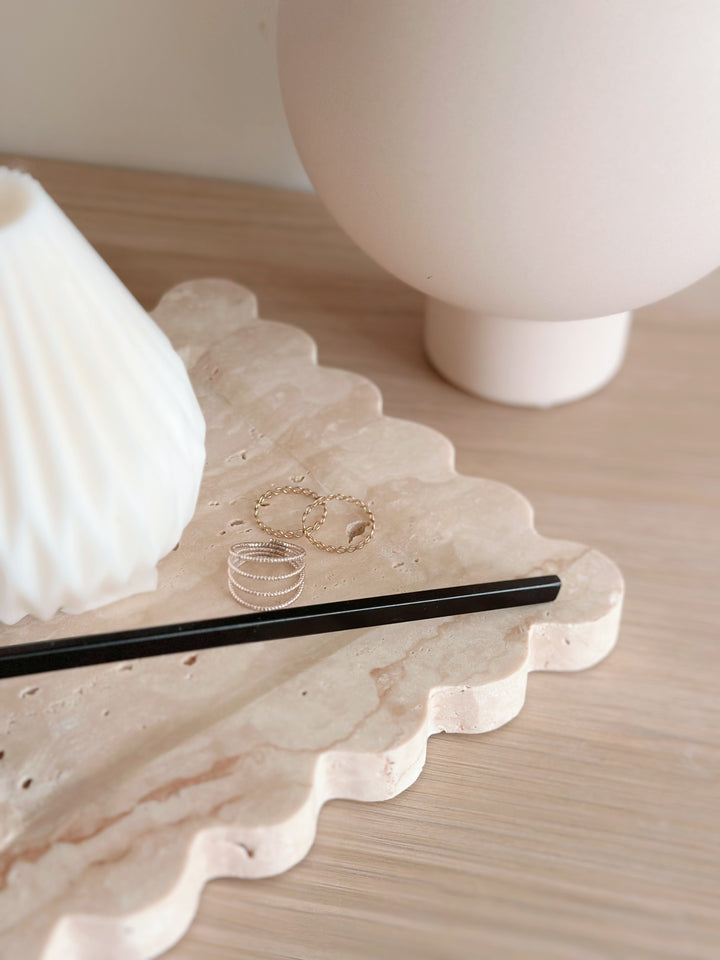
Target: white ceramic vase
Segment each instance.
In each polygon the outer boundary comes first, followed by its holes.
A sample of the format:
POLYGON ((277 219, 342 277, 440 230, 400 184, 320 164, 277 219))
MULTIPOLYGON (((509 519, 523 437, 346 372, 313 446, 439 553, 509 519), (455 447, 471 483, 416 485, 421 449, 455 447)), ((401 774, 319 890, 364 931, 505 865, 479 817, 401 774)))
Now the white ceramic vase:
POLYGON ((27 614, 46 619, 60 609, 75 613, 156 586, 158 560, 174 548, 194 511, 204 464, 204 421, 184 367, 165 336, 40 185, 27 174, 0 167, 0 620, 11 625, 27 614))
POLYGON ((712 0, 314 0, 281 0, 278 33, 280 78, 288 120, 303 163, 321 199, 353 239, 385 268, 428 295, 426 346, 430 358, 444 375, 469 391, 510 403, 548 406, 588 394, 610 380, 622 361, 631 310, 683 288, 720 264, 720 69, 720 2, 712 0))

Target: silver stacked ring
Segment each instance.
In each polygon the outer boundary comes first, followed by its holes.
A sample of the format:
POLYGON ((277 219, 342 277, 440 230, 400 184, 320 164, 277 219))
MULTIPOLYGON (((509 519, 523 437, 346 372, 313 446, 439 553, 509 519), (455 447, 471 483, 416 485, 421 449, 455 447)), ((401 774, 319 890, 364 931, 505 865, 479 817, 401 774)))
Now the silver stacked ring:
POLYGON ((273 539, 269 541, 237 543, 230 547, 228 559, 228 589, 237 602, 253 610, 262 611, 285 608, 296 601, 301 594, 304 584, 305 552, 303 548, 281 540, 273 539), (273 589, 261 589, 264 585, 273 589))

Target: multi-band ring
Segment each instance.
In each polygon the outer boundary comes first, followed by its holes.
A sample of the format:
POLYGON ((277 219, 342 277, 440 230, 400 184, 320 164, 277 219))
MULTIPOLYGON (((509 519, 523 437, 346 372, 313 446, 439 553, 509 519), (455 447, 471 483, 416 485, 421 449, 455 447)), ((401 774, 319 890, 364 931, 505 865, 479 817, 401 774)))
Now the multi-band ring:
POLYGON ((304 582, 305 551, 301 546, 274 539, 270 541, 237 543, 230 547, 228 559, 228 589, 237 602, 251 609, 259 611, 278 609, 291 605, 302 593, 304 582), (257 589, 266 585, 272 589, 257 589))

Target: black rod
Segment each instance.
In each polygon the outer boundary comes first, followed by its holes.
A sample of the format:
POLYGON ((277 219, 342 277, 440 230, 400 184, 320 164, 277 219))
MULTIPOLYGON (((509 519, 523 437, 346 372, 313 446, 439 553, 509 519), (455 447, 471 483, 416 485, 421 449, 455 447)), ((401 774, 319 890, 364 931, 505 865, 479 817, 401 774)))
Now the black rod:
POLYGON ((12 645, 0 648, 0 679, 103 663, 193 651, 210 648, 449 616, 554 601, 562 585, 558 576, 545 576, 444 588, 301 606, 290 609, 272 610, 237 616, 12 645))

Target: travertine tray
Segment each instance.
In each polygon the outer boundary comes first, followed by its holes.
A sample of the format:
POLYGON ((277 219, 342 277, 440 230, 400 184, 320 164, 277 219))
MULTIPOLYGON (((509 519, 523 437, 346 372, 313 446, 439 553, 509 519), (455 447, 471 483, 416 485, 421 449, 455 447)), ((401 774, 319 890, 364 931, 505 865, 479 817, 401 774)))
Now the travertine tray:
MULTIPOLYGON (((136 960, 156 955, 177 940, 191 922, 204 881, 220 875, 252 878, 278 873, 300 861, 312 844, 319 807, 330 798, 385 800, 411 785, 422 769, 428 736, 439 731, 480 733, 504 724, 521 710, 529 670, 579 670, 604 658, 616 640, 623 591, 620 573, 606 557, 582 545, 545 539, 534 532, 530 505, 504 484, 455 474, 452 447, 444 437, 422 426, 381 416, 381 399, 373 384, 348 372, 317 367, 313 341, 291 326, 259 320, 253 294, 226 281, 196 281, 171 290, 155 314, 187 363, 208 423, 208 461, 196 514, 179 547, 161 563, 159 589, 90 613, 1 629, 0 642, 9 643, 241 612, 225 589, 225 563, 230 543, 259 537, 252 508, 260 493, 277 483, 302 483, 323 493, 343 492, 371 502, 377 519, 377 536, 362 551, 338 557, 309 548, 304 603, 554 572, 564 579, 560 598, 548 605, 94 667, 0 682, 0 771, 2 845, 0 855, 0 956, 9 960, 136 960)), ((357 525, 348 521, 341 535, 358 536, 357 525)))

